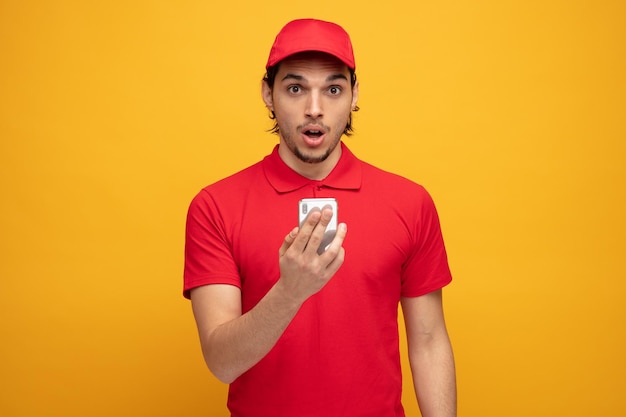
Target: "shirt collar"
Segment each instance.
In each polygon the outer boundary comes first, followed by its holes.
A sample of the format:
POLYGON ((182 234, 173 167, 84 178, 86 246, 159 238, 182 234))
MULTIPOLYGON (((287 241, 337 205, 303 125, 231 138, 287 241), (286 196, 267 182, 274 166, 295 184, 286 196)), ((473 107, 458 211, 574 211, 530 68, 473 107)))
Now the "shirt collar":
POLYGON ((280 193, 285 193, 294 191, 307 185, 314 184, 318 186, 339 189, 352 190, 356 190, 360 188, 362 180, 362 168, 360 162, 342 141, 340 144, 342 151, 340 159, 329 175, 324 179, 319 181, 315 180, 311 180, 299 174, 287 166, 278 154, 278 146, 277 144, 270 155, 266 156, 262 162, 263 170, 268 181, 275 190, 280 193))

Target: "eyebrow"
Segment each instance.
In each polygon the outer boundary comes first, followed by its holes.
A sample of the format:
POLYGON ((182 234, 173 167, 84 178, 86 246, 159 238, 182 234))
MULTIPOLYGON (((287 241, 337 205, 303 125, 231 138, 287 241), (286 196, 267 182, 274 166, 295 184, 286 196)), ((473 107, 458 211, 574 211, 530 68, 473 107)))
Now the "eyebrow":
MULTIPOLYGON (((283 77, 281 81, 290 80, 288 79, 299 81, 306 81, 305 77, 296 74, 290 73, 288 73, 283 77)), ((343 74, 339 73, 335 74, 332 74, 326 78, 326 82, 331 82, 340 79, 346 80, 347 82, 348 78, 343 74)))

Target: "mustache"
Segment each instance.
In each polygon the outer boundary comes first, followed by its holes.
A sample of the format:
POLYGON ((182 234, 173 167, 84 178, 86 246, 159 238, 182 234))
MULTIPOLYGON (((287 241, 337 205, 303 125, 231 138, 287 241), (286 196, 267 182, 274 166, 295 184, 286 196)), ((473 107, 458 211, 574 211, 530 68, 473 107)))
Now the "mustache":
POLYGON ((297 129, 300 131, 308 129, 317 130, 321 130, 325 132, 326 133, 330 131, 330 127, 322 123, 316 122, 307 122, 297 126, 297 129))

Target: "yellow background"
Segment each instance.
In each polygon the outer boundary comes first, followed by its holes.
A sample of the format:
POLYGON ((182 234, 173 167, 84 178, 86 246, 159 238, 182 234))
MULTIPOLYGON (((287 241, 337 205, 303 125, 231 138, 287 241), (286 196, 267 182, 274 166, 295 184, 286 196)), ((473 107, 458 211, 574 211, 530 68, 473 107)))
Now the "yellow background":
MULTIPOLYGON (((446 292, 446 313, 457 359, 460 416, 625 416, 625 373, 626 128, 625 1, 467 0, 361 2, 227 1, 4 1, 0 1, 0 416, 226 416, 224 387, 204 369, 189 304, 181 295, 184 219, 189 201, 201 187, 261 159, 277 140, 265 132, 271 125, 260 98, 260 81, 271 42, 282 24, 296 17, 314 17, 338 21, 350 32, 355 45, 362 109, 355 117, 356 134, 346 142, 361 158, 426 185, 438 204, 455 280, 446 292)), ((409 415, 418 415, 414 398, 407 387, 406 406, 409 415)))

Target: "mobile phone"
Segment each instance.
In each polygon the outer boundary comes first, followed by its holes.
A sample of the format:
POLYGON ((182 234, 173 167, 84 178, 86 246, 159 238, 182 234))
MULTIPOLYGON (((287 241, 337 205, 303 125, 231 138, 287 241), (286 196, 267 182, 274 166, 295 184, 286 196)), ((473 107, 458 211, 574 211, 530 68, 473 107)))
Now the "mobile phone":
POLYGON ((321 211, 325 206, 330 206, 333 212, 331 220, 326 229, 325 234, 317 251, 318 254, 322 254, 328 247, 330 243, 334 238, 336 234, 338 221, 337 222, 338 210, 338 206, 335 198, 307 198, 299 201, 299 209, 298 213, 299 225, 301 227, 308 215, 313 209, 317 208, 321 211))

